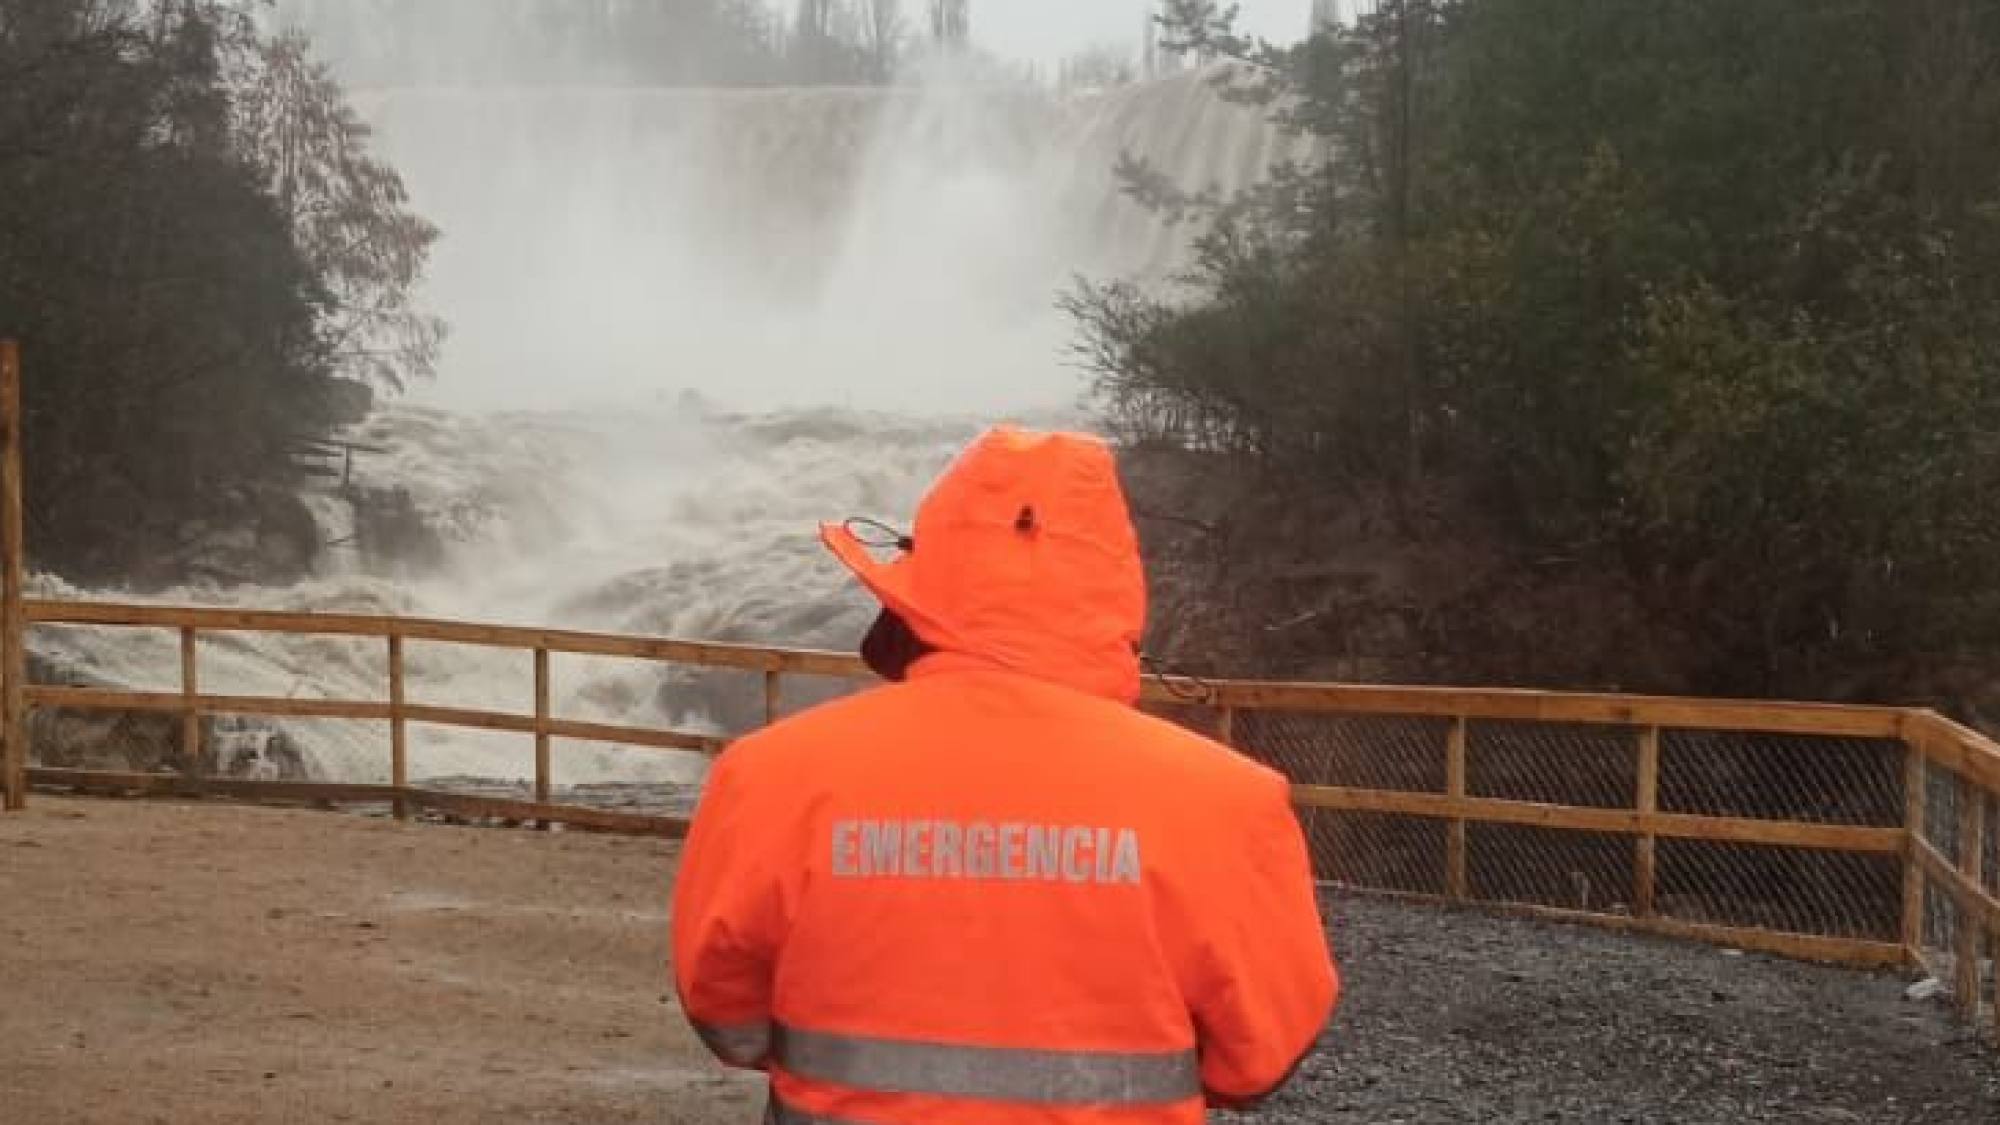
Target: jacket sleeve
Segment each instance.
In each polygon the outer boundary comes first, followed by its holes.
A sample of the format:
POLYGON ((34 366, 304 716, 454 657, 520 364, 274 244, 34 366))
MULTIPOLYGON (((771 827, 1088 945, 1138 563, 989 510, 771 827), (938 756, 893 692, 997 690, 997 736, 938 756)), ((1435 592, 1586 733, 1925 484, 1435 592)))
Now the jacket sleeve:
POLYGON ((782 876, 767 838, 778 823, 750 807, 758 795, 744 780, 744 742, 719 757, 711 770, 683 848, 674 886, 672 910, 672 959, 675 984, 684 1013, 703 1042, 724 1064, 745 1069, 765 1069, 771 1046, 773 975, 786 924, 782 876))
POLYGON ((1226 872, 1210 907, 1194 916, 1204 928, 1194 943, 1196 969, 1189 1001, 1198 1037, 1202 1084, 1211 1107, 1238 1110, 1251 1108, 1280 1089, 1312 1050, 1336 1007, 1341 986, 1319 910, 1308 852, 1283 779, 1270 774, 1243 819, 1235 825, 1242 847, 1230 849, 1236 865, 1226 872))

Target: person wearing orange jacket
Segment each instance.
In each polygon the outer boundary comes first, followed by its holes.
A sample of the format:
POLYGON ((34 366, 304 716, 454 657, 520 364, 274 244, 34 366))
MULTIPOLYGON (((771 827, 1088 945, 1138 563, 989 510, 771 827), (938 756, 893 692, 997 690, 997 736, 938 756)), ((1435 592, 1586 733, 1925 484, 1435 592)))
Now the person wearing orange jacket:
POLYGON ((1094 437, 997 426, 974 441, 933 485, 896 560, 879 562, 849 527, 822 527, 822 539, 883 605, 862 652, 888 684, 808 711, 739 740, 714 762, 684 845, 673 894, 672 969, 684 1014, 723 1063, 769 1074, 768 1121, 786 1125, 1012 1125, 1023 1122, 1128 1125, 1201 1122, 1208 1107, 1249 1108, 1283 1086, 1332 1016, 1341 989, 1287 783, 1277 772, 1137 709, 1146 591, 1138 545, 1109 446, 1094 437))

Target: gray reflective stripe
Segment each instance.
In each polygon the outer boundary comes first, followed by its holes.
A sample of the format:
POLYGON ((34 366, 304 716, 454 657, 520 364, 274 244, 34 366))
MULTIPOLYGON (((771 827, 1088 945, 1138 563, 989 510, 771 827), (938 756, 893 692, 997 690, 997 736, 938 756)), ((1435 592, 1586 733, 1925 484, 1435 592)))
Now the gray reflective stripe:
POLYGON ((859 1122, 816 1115, 786 1105, 776 1097, 772 1097, 769 1101, 764 1119, 765 1125, 863 1125, 859 1122))
POLYGON ((754 1066, 769 1055, 773 1039, 771 1025, 764 1022, 724 1027, 691 1021, 693 1028, 707 1047, 725 1062, 744 1067, 754 1066))
POLYGON ((857 1037, 779 1027, 775 1059, 791 1074, 855 1089, 1023 1103, 1076 1105, 1167 1104, 1201 1096, 1198 1059, 1193 1050, 1163 1053, 1121 1053, 975 1047, 857 1037))

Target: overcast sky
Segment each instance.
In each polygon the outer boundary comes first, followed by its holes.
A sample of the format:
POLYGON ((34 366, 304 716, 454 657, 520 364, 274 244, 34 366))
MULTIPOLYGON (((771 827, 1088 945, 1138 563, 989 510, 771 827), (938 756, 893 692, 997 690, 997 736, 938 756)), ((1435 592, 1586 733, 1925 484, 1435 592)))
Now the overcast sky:
MULTIPOLYGON (((974 37, 985 48, 1004 57, 1052 64, 1077 50, 1100 43, 1133 46, 1139 43, 1150 4, 1143 0, 970 0, 974 37)), ((1288 43, 1303 37, 1312 7, 1311 0, 1241 0, 1240 31, 1288 43)))

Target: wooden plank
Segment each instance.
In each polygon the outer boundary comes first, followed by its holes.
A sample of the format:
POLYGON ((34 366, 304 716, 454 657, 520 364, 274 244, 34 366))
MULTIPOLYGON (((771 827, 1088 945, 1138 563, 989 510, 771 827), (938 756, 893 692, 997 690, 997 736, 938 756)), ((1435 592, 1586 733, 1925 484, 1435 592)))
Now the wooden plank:
POLYGON ((201 730, 202 714, 199 701, 198 650, 198 632, 190 626, 180 629, 180 652, 183 708, 182 727, 182 745, 185 770, 197 775, 205 772, 204 748, 201 730))
POLYGON ((26 808, 29 752, 27 726, 24 576, 25 572, 21 368, 18 343, 0 340, 0 805, 11 811, 26 808))
MULTIPOLYGON (((529 716, 405 703, 210 696, 201 698, 202 713, 391 721, 393 737, 399 715, 402 721, 530 734, 536 731, 536 720, 529 716)), ((724 739, 706 735, 555 719, 545 724, 551 737, 626 744, 638 747, 717 754, 727 745, 724 739)), ((171 712, 181 710, 184 698, 177 693, 132 692, 107 689, 33 685, 28 692, 36 706, 87 711, 128 711, 171 712)))
MULTIPOLYGON (((389 719, 389 705, 383 702, 276 697, 207 695, 198 698, 200 714, 254 715, 266 717, 314 718, 382 721, 389 719)), ((27 696, 35 706, 86 711, 182 712, 187 700, 179 692, 142 692, 97 688, 44 685, 30 685, 27 696)))
POLYGON ((1889 855, 1901 854, 1903 833, 1899 828, 1659 813, 1639 814, 1640 831, 1656 836, 1724 842, 1889 855))
MULTIPOLYGON (((1922 840, 1926 829, 1927 801, 1927 758, 1919 740, 1906 741, 1903 782, 1905 793, 1903 825, 1906 841, 1913 844, 1922 840)), ((1924 910, 1924 878, 1917 853, 1913 847, 1905 852, 1900 936, 1903 944, 1914 952, 1922 950, 1924 910)))
POLYGON ((402 710, 409 721, 444 726, 453 726, 532 735, 542 726, 551 737, 585 741, 622 743, 637 747, 715 754, 724 747, 726 741, 716 737, 644 728, 628 727, 552 718, 541 724, 533 716, 407 703, 402 710))
POLYGON ((856 654, 773 648, 389 616, 266 611, 219 608, 34 600, 27 602, 27 618, 31 623, 138 628, 196 628, 205 632, 267 632, 340 636, 381 637, 400 635, 409 640, 521 649, 543 648, 567 654, 616 657, 714 667, 867 680, 875 678, 856 654))
POLYGON ((727 740, 719 737, 674 731, 620 726, 562 719, 551 719, 547 727, 553 737, 595 742, 625 744, 633 747, 701 753, 713 755, 718 754, 728 745, 727 740))
POLYGON ((1441 896, 1343 886, 1344 890, 1367 897, 1447 907, 1665 937, 1776 955, 1791 959, 1859 968, 1905 967, 1911 964, 1910 952, 1895 943, 1682 921, 1670 918, 1604 914, 1533 904, 1509 903, 1453 903, 1441 896))
MULTIPOLYGON (((392 784, 400 793, 408 787, 407 734, 405 712, 405 656, 403 639, 399 634, 388 637, 388 676, 389 680, 392 784)), ((399 795, 394 804, 394 815, 398 820, 408 819, 408 802, 399 795)))
MULTIPOLYGON (((1884 738, 1898 737, 1904 714, 1896 709, 1814 704, 1683 699, 1621 695, 1569 695, 1545 692, 1221 681, 1211 684, 1215 702, 1226 707, 1368 714, 1460 716, 1483 719, 1634 725, 1884 738)), ((392 632, 417 640, 640 659, 747 670, 816 675, 864 681, 874 678, 856 655, 410 618, 76 602, 29 601, 27 618, 34 623, 302 633, 321 635, 389 636, 392 632)), ((1148 677, 1145 697, 1152 702, 1176 701, 1159 677, 1148 677)))
POLYGON ((471 709, 407 703, 403 710, 407 721, 426 724, 532 735, 537 732, 538 722, 533 716, 471 709))
POLYGON ((522 801, 467 794, 446 793, 432 790, 411 789, 408 798, 418 807, 470 818, 490 818, 520 822, 559 823, 574 827, 628 835, 655 836, 678 839, 685 836, 689 822, 683 818, 522 801))
MULTIPOLYGON (((1449 824, 1447 838, 1447 896, 1455 901, 1468 896, 1467 828, 1468 822, 1465 817, 1454 817, 1449 824)), ((1467 720, 1459 716, 1453 720, 1447 736, 1447 796, 1455 800, 1464 799, 1467 792, 1467 720)))
POLYGON ((119 711, 178 712, 185 703, 179 693, 138 692, 115 689, 43 685, 30 685, 26 692, 30 705, 40 708, 54 708, 85 711, 119 711))
MULTIPOLYGON (((1392 687, 1367 685, 1303 684, 1211 680, 1215 703, 1244 709, 1416 716, 1609 725, 1656 726, 1681 729, 1728 730, 1887 739, 1899 738, 1903 714, 1898 709, 1803 703, 1707 700, 1623 695, 1580 695, 1514 690, 1392 687)), ((1148 687, 1148 700, 1167 701, 1164 689, 1148 687)))
POLYGON ((32 783, 43 788, 111 793, 127 793, 184 798, 226 797, 251 801, 362 804, 392 803, 400 791, 416 806, 468 816, 528 821, 546 821, 602 831, 675 838, 685 836, 687 821, 681 818, 510 800, 469 794, 455 794, 417 789, 402 791, 385 785, 274 781, 221 778, 193 778, 180 775, 43 768, 31 769, 32 783))
MULTIPOLYGON (((1980 911, 1960 910, 1959 914, 1954 977, 1954 997, 1961 1012, 1976 1016, 1980 999, 1980 956, 1989 927, 1987 917, 1980 911)), ((1985 792, 1962 777, 1959 781, 1959 871, 1973 889, 1983 890, 1983 850, 1985 827, 1985 792)))
POLYGON ((200 778, 181 775, 36 767, 30 771, 31 782, 41 787, 196 798, 205 797, 225 797, 255 801, 358 803, 391 802, 396 794, 394 787, 382 785, 207 777, 200 778))
POLYGON ((1949 860, 1926 840, 1919 837, 1911 839, 1911 851, 1922 874, 1952 898, 1961 915, 1969 914, 1981 920, 1988 929, 2000 929, 2000 899, 1988 894, 1982 886, 1972 882, 1949 860))
MULTIPOLYGON (((1661 738, 1660 727, 1650 726, 1641 729, 1637 740, 1638 754, 1636 785, 1636 807, 1642 817, 1657 813, 1661 738)), ((1635 912, 1642 917, 1654 916, 1656 907, 1657 869, 1657 834, 1647 833, 1638 836, 1635 847, 1635 912)))
POLYGON ((2000 747, 1983 735, 1932 712, 1918 711, 1909 713, 1905 718, 1904 738, 1907 743, 1915 744, 1926 757, 1961 777, 1971 780, 1990 792, 2000 792, 2000 747))
POLYGON ((552 766, 550 758, 550 736, 549 732, 551 684, 550 653, 546 648, 536 648, 534 652, 535 728, 535 801, 546 806, 550 800, 552 766))
POLYGON ((1368 790, 1320 786, 1294 786, 1294 801, 1304 807, 1394 814, 1610 833, 1649 834, 1667 837, 1895 855, 1903 851, 1904 834, 1902 829, 1723 817, 1553 805, 1478 797, 1454 798, 1445 794, 1368 790))

